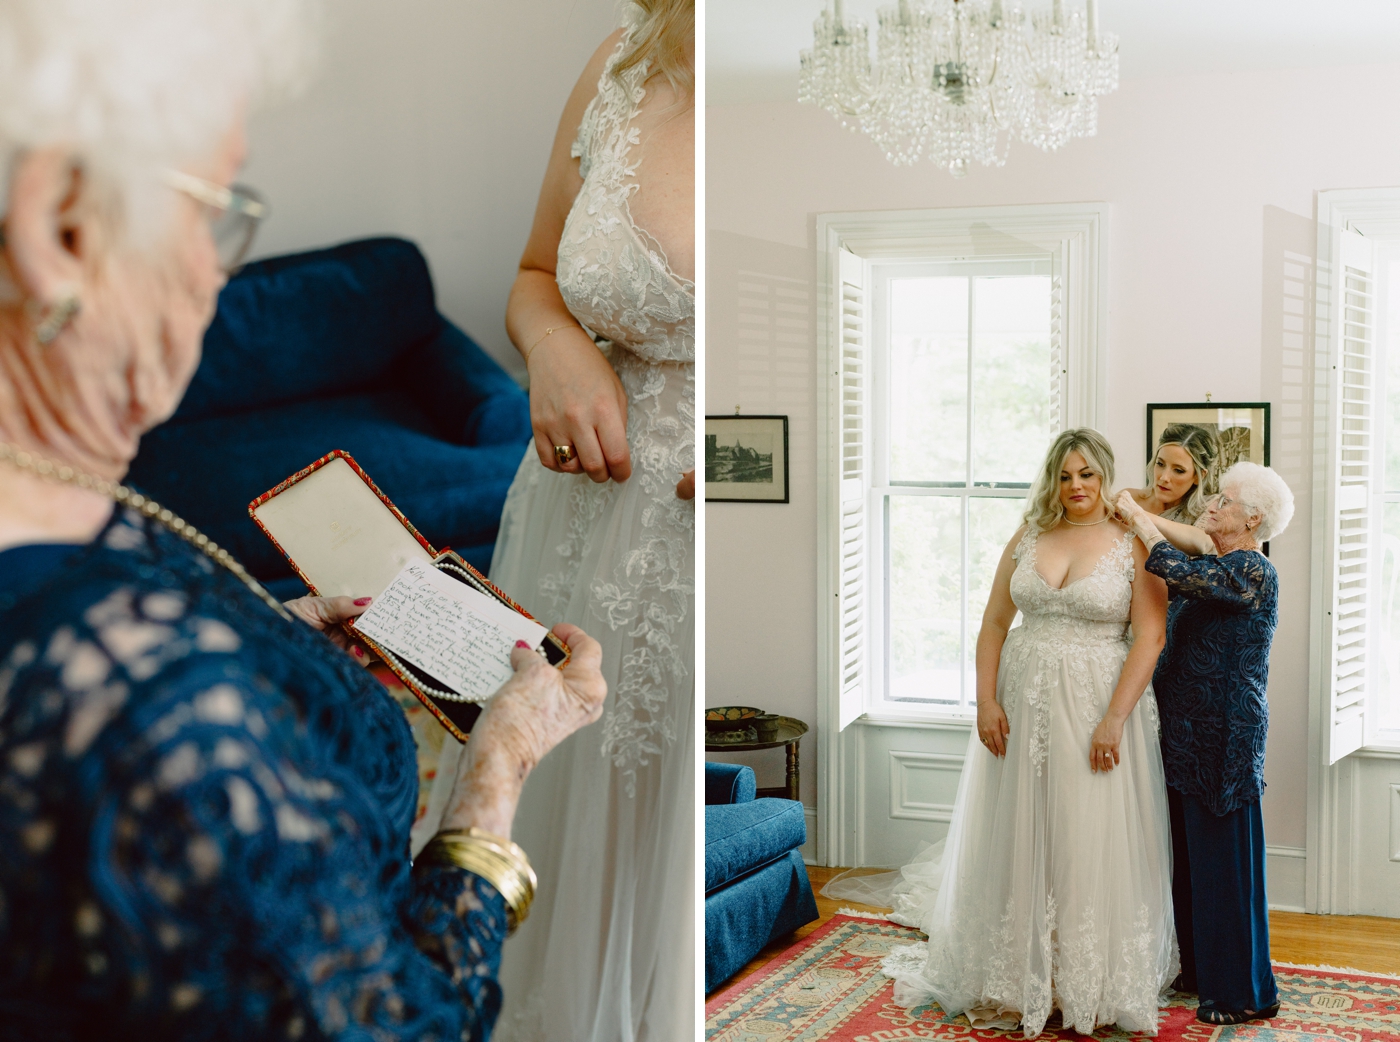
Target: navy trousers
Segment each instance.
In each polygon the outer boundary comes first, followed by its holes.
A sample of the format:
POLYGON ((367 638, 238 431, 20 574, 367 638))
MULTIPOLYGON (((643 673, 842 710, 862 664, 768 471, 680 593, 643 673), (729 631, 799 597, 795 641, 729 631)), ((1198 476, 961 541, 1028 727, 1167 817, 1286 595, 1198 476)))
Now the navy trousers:
POLYGON ((1168 787, 1173 851, 1173 900, 1183 979, 1187 985, 1194 981, 1201 1002, 1226 1011, 1261 1010, 1279 1001, 1270 959, 1267 900, 1265 884, 1265 849, 1261 804, 1256 800, 1224 816, 1216 816, 1197 798, 1168 787))

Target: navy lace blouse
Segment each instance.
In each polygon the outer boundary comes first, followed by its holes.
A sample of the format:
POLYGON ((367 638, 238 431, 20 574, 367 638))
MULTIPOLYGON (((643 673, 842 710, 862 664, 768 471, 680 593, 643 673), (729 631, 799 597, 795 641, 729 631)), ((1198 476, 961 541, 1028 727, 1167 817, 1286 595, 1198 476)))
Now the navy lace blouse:
POLYGON ((1190 557, 1163 540, 1153 547, 1145 568, 1166 580, 1170 593, 1165 646, 1154 673, 1153 684, 1161 719, 1161 743, 1168 786, 1199 799, 1216 815, 1224 815, 1261 797, 1268 721, 1267 684, 1270 648, 1277 622, 1277 573, 1267 558, 1255 551, 1234 551, 1221 556, 1190 557))
POLYGON ((501 895, 476 875, 449 867, 410 866, 408 844, 417 784, 413 738, 401 711, 366 671, 309 626, 281 619, 233 577, 169 532, 131 512, 119 512, 89 547, 12 550, 0 599, 0 1038, 479 1040, 488 1038, 501 1004, 496 975, 507 921, 501 895))

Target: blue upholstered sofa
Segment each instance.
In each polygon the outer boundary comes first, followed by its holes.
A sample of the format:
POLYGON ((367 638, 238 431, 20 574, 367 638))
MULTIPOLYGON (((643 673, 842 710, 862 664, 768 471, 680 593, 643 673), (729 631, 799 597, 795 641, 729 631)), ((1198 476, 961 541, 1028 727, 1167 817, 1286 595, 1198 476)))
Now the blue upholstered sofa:
POLYGON ((755 799, 756 779, 751 767, 707 762, 705 774, 705 913, 706 993, 712 991, 739 970, 768 943, 819 917, 800 848, 807 841, 803 808, 800 802, 773 798, 755 799))
POLYGON ((252 573, 285 598, 306 592, 284 560, 246 515, 249 501, 333 449, 346 449, 434 546, 450 546, 484 572, 489 565, 504 498, 531 435, 527 397, 505 371, 437 310, 429 268, 417 247, 402 239, 379 238, 251 263, 226 285, 204 342, 203 360, 176 414, 144 438, 128 479, 229 549, 252 573))

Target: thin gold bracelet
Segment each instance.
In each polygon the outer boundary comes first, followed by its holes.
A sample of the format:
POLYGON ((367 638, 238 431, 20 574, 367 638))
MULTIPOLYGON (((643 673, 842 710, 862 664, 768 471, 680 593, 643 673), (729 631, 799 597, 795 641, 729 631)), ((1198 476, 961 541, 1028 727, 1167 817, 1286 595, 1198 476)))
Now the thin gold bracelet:
POLYGON ((563 325, 554 327, 547 327, 546 332, 524 353, 524 362, 527 368, 529 360, 533 352, 541 343, 555 332, 565 327, 563 325))
POLYGON ((418 860, 430 864, 442 864, 468 871, 479 876, 496 888, 506 903, 508 934, 513 934, 528 916, 537 885, 537 878, 523 850, 511 841, 477 828, 446 830, 437 833, 420 854, 418 860))

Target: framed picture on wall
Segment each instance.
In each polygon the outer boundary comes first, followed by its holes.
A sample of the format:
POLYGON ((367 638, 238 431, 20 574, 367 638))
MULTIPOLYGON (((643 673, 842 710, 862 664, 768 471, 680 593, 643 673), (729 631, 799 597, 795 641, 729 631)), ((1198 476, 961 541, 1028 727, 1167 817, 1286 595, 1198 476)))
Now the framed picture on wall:
POLYGON ((789 503, 788 432, 788 417, 771 415, 731 416, 706 416, 704 473, 706 502, 754 502, 789 503))
POLYGON ((1195 403, 1147 404, 1147 460, 1151 460, 1160 436, 1167 426, 1174 423, 1188 423, 1204 427, 1216 434, 1221 446, 1221 473, 1236 462, 1245 460, 1266 466, 1270 465, 1270 402, 1195 403))

